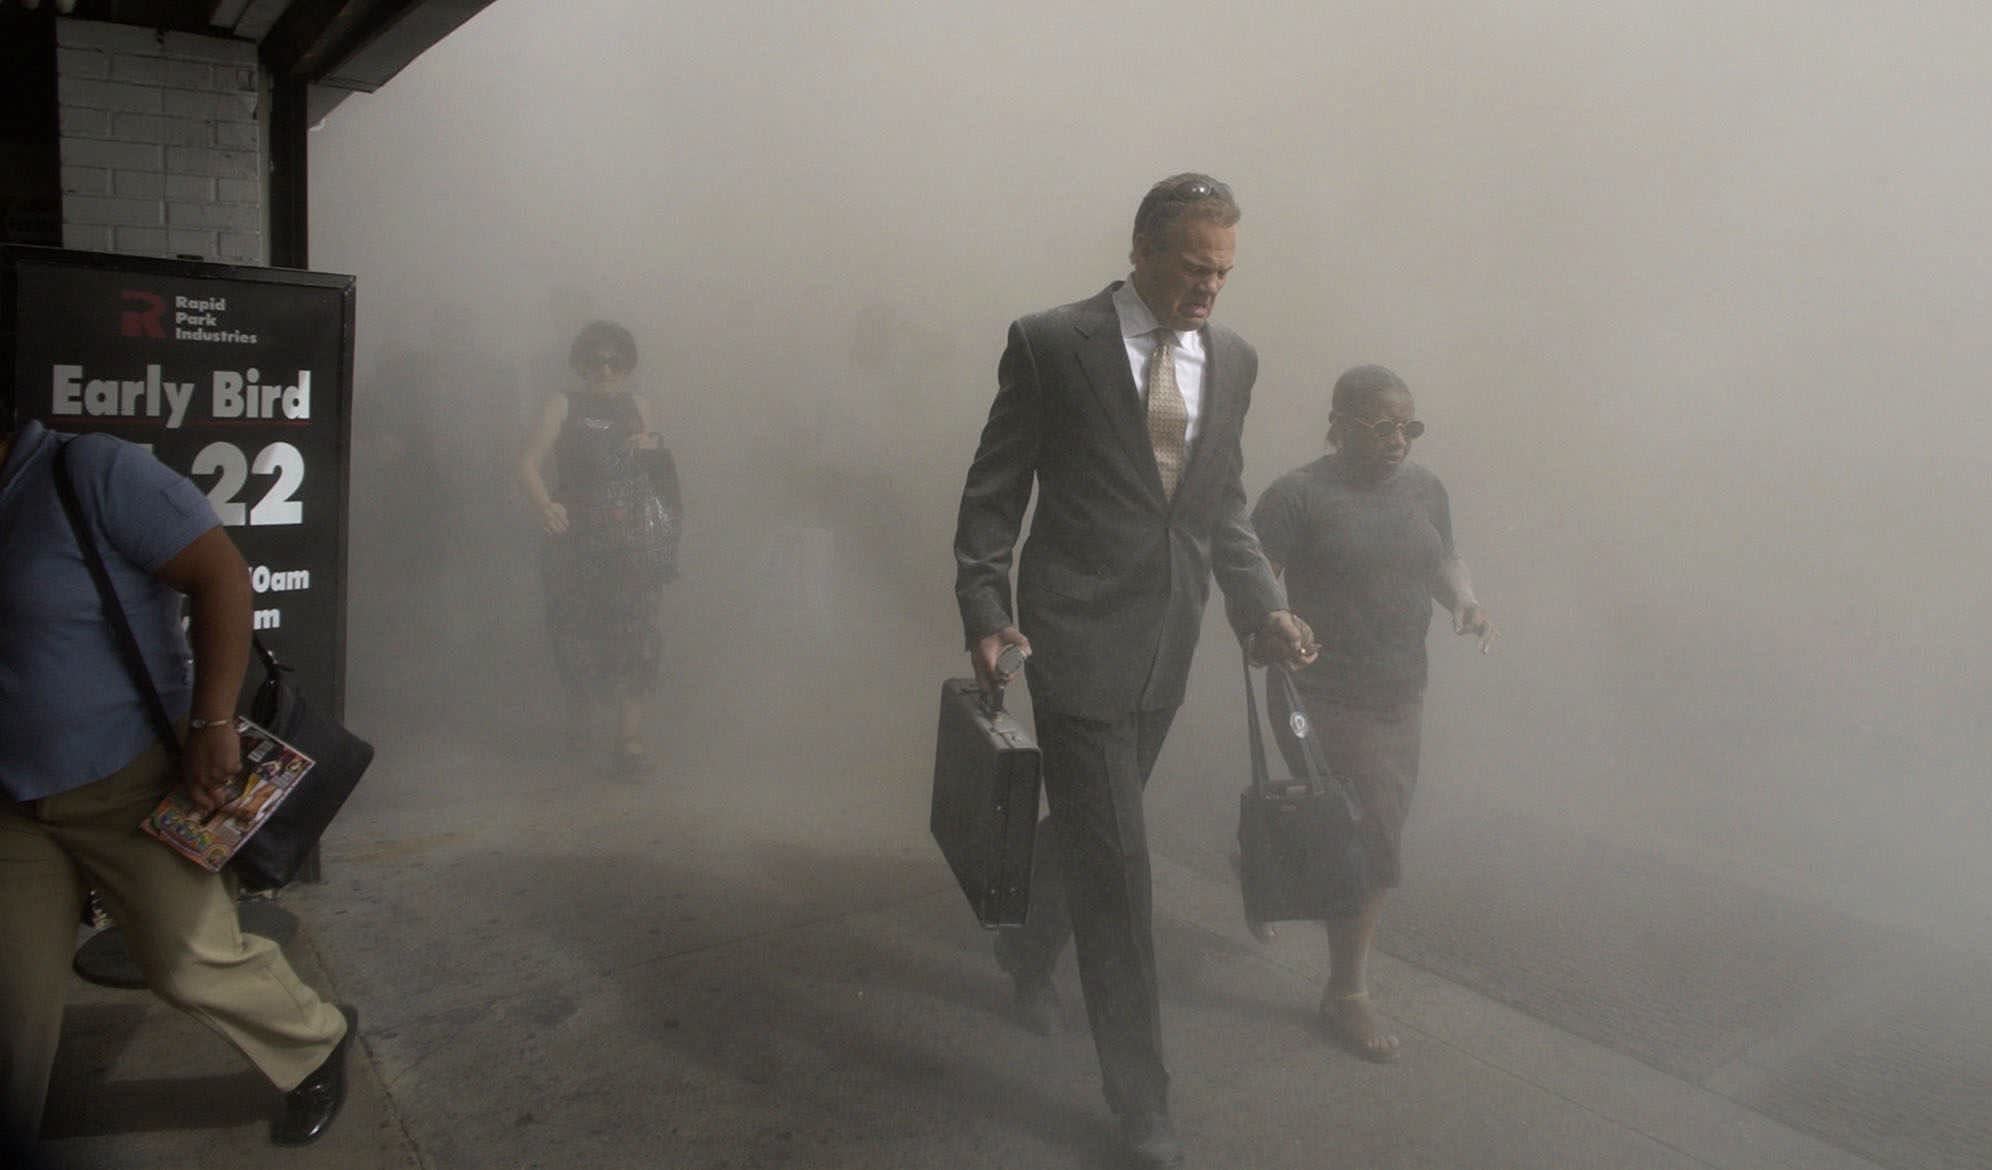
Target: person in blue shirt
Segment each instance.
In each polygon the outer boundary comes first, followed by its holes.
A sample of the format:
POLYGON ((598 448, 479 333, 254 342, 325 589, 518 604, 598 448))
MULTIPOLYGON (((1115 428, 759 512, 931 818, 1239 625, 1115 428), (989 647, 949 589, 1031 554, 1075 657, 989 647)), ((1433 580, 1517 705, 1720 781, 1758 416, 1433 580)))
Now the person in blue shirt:
POLYGON ((136 445, 106 435, 67 436, 30 421, 13 432, 10 404, 0 405, 0 584, 0 955, 0 1131, 31 1137, 38 1133, 62 1021, 64 987, 87 888, 100 893, 155 993, 212 1026, 286 1094, 271 1135, 279 1145, 305 1144, 321 1135, 344 1101, 345 1059, 355 1016, 303 986, 274 942, 241 932, 233 898, 223 881, 142 832, 138 826, 176 784, 204 808, 228 812, 227 786, 242 767, 233 720, 250 652, 252 594, 245 563, 199 489, 136 445), (170 717, 183 729, 178 764, 151 728, 146 699, 129 673, 56 489, 57 453, 67 446, 67 466, 90 530, 170 717), (191 617, 182 630, 182 597, 191 617))

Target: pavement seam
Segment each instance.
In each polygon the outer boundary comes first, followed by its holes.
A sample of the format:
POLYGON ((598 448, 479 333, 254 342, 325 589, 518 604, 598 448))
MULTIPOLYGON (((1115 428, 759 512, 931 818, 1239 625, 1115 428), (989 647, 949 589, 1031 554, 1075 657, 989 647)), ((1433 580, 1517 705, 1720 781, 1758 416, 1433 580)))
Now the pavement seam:
MULTIPOLYGON (((1474 1064, 1529 1087, 1624 1132, 1629 1133, 1710 1170, 1726 1169, 1647 1131, 1575 1099, 1556 1089, 1491 1061, 1418 1026, 1403 1018, 1386 1012, 1385 1016, 1404 1029, 1417 1035, 1435 1046, 1450 1050, 1474 1064)), ((1315 977, 1313 973, 1289 962, 1260 955, 1248 955, 1244 960, 1290 973, 1311 984, 1315 977)), ((1473 994, 1482 993, 1414 963, 1398 960, 1405 966, 1473 994)), ((1177 919, 1180 923, 1211 939, 1228 942, 1230 937, 1200 923, 1186 919, 1177 919)), ((1569 1035, 1576 1036, 1550 1021, 1540 1021, 1569 1035)), ((1662 1074, 1680 1080, 1669 1073, 1662 1074)))
MULTIPOLYGON (((1538 1014, 1489 991, 1393 953, 1381 945, 1379 950, 1411 971, 1529 1018, 1560 1034, 1592 1046, 1775 1126, 1882 1170, 1867 1152, 1851 1149, 1806 1128, 1767 1113, 1716 1088, 1698 1082, 1538 1014)), ((952 883, 937 881, 929 887, 894 898, 775 924, 770 927, 604 968, 604 973, 628 973, 753 945, 769 939, 866 917, 895 913, 916 905, 958 896, 952 883)), ((1723 1170, 1724 1163, 1712 1161, 1642 1127, 1573 1096, 1545 1082, 1505 1066, 1393 1014, 1396 1024, 1436 1047, 1444 1048, 1479 1067, 1540 1093, 1580 1113, 1686 1160, 1694 1166, 1723 1170)), ((1206 897, 1222 891, 1226 884, 1189 864, 1156 856, 1174 871, 1165 880, 1199 888, 1206 897)), ((1310 966, 1262 952, 1246 952, 1238 956, 1311 984, 1317 974, 1310 966)), ((415 1138, 390 1092, 387 1106, 405 1142, 425 1170, 435 1166, 415 1138)), ((1169 917, 1200 936, 1228 944, 1231 936, 1187 914, 1173 913, 1169 917)), ((492 998, 490 1005, 518 1002, 540 994, 537 988, 492 998)), ((427 1057, 418 1059, 391 1081, 374 1069, 383 1086, 395 1087, 427 1057)), ((331 972, 314 940, 309 944, 330 979, 331 972)))
MULTIPOLYGON (((384 1105, 395 1129, 422 1170, 435 1170, 435 1164, 417 1139, 391 1091, 392 1084, 383 1073, 362 1032, 354 1038, 372 1073, 381 1086, 384 1105)), ((299 928, 293 940, 309 949, 314 964, 325 976, 336 1001, 341 998, 338 989, 338 978, 325 953, 318 945, 315 937, 305 926, 300 915, 299 928)))
MULTIPOLYGON (((1376 949, 1400 964, 1533 1019, 1561 1033, 1614 1054, 1655 1073, 1731 1105, 1765 1121, 1805 1137, 1880 1170, 1915 1170, 1919 1168, 1877 1161, 1873 1154, 1844 1144, 1796 1120, 1779 1117, 1704 1081, 1694 1080, 1657 1065, 1636 1054, 1541 1015, 1486 988, 1465 983, 1415 961, 1400 957, 1379 944, 1376 949)), ((1588 1112, 1597 1112, 1554 1089, 1502 1068, 1503 1072, 1588 1112)), ((1488 1063, 1471 1052, 1445 1042, 1400 1019, 1406 1028, 1484 1064, 1488 1063)), ((1777 1038, 1772 1035, 1758 1037, 1745 1046, 1744 1052, 1754 1051, 1777 1038)), ((1679 1148, 1636 1127, 1626 1126, 1630 1131, 1640 1134, 1673 1151, 1679 1148)), ((1710 1073, 1710 1078, 1731 1070, 1738 1061, 1733 1060, 1710 1073)), ((1715 1166, 1683 1150, 1677 1151, 1703 1165, 1715 1166)))
MULTIPOLYGON (((1615 1055, 1695 1091, 1728 1104, 1770 1124, 1802 1136, 1880 1170, 1909 1170, 1876 1161, 1868 1152, 1847 1147, 1805 1127, 1770 1114, 1729 1094, 1689 1079, 1539 1015, 1489 992, 1394 954, 1380 944, 1376 948, 1392 960, 1431 979, 1498 1004, 1572 1038, 1615 1055)), ((1722 1164, 1712 1162, 1664 1138, 1574 1098, 1563 1091, 1494 1062, 1411 1023, 1404 1017, 1383 1013, 1401 1027, 1476 1064, 1543 1093, 1575 1109, 1712 1170, 1727 1170, 1722 1164)), ((1291 973, 1310 984, 1317 976, 1313 971, 1262 952, 1244 954, 1245 960, 1291 973)), ((1180 872, 1170 877, 1187 885, 1214 887, 1222 884, 1191 866, 1171 862, 1180 872)), ((1178 915, 1175 920, 1201 935, 1228 944, 1232 937, 1193 919, 1178 915)))

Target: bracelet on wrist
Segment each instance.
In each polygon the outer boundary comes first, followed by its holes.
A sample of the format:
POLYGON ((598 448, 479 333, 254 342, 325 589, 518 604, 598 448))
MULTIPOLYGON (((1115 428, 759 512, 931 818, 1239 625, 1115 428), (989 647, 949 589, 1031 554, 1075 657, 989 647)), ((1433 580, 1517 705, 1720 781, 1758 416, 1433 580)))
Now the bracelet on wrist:
POLYGON ((190 731, 200 731, 212 728, 233 728, 233 716, 219 719, 206 719, 195 717, 189 718, 188 727, 190 731))

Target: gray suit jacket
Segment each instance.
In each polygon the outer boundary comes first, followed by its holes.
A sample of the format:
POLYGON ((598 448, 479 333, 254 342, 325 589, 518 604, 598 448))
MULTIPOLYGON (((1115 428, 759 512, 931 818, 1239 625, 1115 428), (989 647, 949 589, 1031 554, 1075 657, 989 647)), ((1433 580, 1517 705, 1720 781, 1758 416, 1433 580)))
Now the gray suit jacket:
POLYGON ((1181 704, 1213 572, 1242 636, 1287 603, 1248 521, 1240 439, 1257 368, 1257 353, 1238 334, 1210 324, 1201 425, 1173 500, 1165 497, 1148 433, 1143 401, 1135 388, 1111 296, 1118 283, 1086 300, 1022 318, 1012 324, 999 369, 999 388, 962 493, 955 542, 957 596, 968 644, 1013 623, 1033 642, 1028 674, 1034 707, 1102 721, 1181 704), (1034 483, 1039 497, 1018 573, 1015 612, 1009 583, 1012 554, 1034 483))

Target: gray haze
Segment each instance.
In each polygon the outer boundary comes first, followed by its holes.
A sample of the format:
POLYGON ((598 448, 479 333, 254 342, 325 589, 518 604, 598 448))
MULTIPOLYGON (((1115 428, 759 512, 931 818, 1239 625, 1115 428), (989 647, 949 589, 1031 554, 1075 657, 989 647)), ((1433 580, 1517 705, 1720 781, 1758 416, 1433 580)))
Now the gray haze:
MULTIPOLYGON (((463 708, 552 736, 558 703, 537 612, 534 522, 508 486, 511 462, 536 403, 564 385, 567 339, 590 316, 627 322, 689 497, 687 579, 670 596, 666 758, 765 748, 768 730, 731 700, 787 676, 790 697, 826 670, 874 721, 882 773, 811 778, 813 785, 898 786, 917 832, 935 681, 962 668, 947 539, 1010 318, 1092 293, 1125 272, 1129 218, 1147 183, 1174 170, 1203 169, 1232 182, 1245 209, 1236 273, 1218 311, 1263 357, 1247 438, 1248 489, 1319 453, 1334 374, 1358 362, 1388 363, 1406 376, 1432 429, 1414 454, 1449 484, 1460 542, 1503 637, 1485 660, 1435 624, 1424 785, 1410 834, 1415 885, 1419 819, 1465 809, 1517 809, 1556 828, 1992 949, 1992 787, 1984 783, 1988 529, 1992 145, 1978 121, 1992 105, 1992 20, 1981 5, 1502 3, 1014 4, 506 2, 487 10, 380 92, 346 101, 312 138, 313 266, 358 274, 353 720, 390 718, 391 680, 438 653, 477 663, 463 708), (413 611, 399 592, 439 573, 461 600, 413 611)), ((1212 843, 1228 834, 1243 753, 1233 659, 1213 612, 1192 690, 1153 789, 1167 833, 1212 843)))

